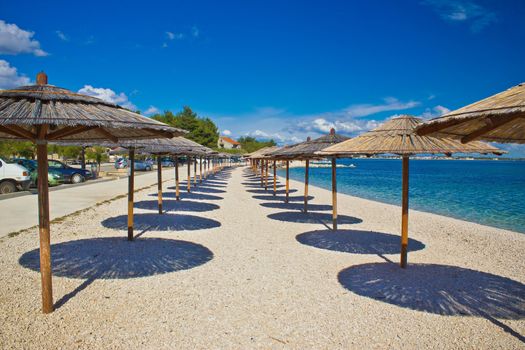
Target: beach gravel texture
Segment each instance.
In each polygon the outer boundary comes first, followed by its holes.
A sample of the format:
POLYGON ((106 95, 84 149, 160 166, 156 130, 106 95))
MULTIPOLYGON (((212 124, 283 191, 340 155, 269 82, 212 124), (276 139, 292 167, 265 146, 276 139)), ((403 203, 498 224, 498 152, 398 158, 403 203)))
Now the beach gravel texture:
POLYGON ((303 183, 291 181, 293 192, 290 206, 282 205, 282 191, 274 199, 270 186, 267 194, 260 192, 259 180, 246 167, 226 170, 208 180, 188 196, 183 188, 180 202, 175 201, 172 181, 164 182, 164 215, 156 214, 156 188, 152 187, 136 193, 136 241, 126 242, 126 197, 109 201, 53 223, 51 229, 54 276, 53 283, 56 311, 48 315, 41 314, 40 277, 38 270, 38 232, 35 228, 0 240, 0 349, 300 349, 523 349, 525 332, 525 235, 416 211, 410 211, 408 269, 398 268, 401 211, 399 207, 343 195, 338 196, 341 223, 337 232, 331 231, 330 191, 310 186, 312 210, 309 214, 299 212, 303 183))

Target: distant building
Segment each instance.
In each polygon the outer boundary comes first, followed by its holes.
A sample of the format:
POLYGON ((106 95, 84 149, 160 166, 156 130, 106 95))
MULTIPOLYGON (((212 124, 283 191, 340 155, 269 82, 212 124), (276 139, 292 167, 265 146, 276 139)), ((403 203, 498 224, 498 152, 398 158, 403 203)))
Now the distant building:
POLYGON ((228 137, 224 136, 220 136, 218 140, 218 146, 219 148, 230 149, 241 149, 241 147, 240 143, 228 137))

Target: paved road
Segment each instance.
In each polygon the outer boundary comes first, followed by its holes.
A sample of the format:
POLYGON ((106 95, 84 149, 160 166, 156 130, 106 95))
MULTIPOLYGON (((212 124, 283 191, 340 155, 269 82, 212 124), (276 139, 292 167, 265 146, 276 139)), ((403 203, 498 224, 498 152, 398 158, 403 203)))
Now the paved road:
MULTIPOLYGON (((124 178, 110 181, 87 183, 82 186, 75 186, 62 189, 64 190, 50 192, 50 215, 52 219, 70 214, 76 211, 90 207, 99 202, 113 198, 119 195, 126 194, 128 183, 127 178, 124 178)), ((38 224, 37 193, 24 196, 2 200, 0 202, 0 238, 5 236, 10 233, 34 226, 38 224)), ((136 176, 135 181, 135 189, 140 188, 157 183, 157 172, 153 171, 140 176, 136 176)), ((163 180, 174 180, 174 168, 169 168, 163 171, 163 180)), ((181 180, 186 178, 186 169, 181 169, 181 180)))

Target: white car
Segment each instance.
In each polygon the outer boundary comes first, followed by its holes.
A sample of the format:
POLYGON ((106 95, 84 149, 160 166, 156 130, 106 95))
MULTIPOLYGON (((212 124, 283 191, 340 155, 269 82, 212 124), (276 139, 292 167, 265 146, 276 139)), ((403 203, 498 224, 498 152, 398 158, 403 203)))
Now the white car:
POLYGON ((5 194, 14 192, 18 190, 28 190, 31 182, 30 174, 28 170, 24 167, 18 164, 14 163, 8 163, 0 158, 0 194, 5 194))

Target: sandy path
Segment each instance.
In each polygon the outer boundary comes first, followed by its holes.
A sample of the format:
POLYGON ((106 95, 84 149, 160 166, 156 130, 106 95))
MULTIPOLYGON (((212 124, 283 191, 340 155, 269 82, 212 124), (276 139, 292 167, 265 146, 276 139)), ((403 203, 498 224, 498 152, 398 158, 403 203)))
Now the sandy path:
MULTIPOLYGON (((399 243, 400 208, 343 195, 339 196, 341 218, 340 231, 331 233, 319 220, 319 213, 329 216, 330 192, 311 186, 312 208, 323 210, 306 216, 293 207, 282 209, 282 202, 262 192, 246 169, 238 168, 218 175, 178 203, 170 200, 173 195, 172 184, 166 183, 166 215, 156 215, 154 189, 136 194, 138 238, 133 244, 125 241, 125 200, 119 199, 53 225, 54 293, 59 307, 53 314, 45 316, 39 313, 40 299, 36 231, 0 240, 0 300, 0 348, 296 348, 488 348, 523 348, 525 331, 525 235, 420 212, 411 212, 409 268, 403 271, 397 267, 399 243)), ((293 196, 302 194, 302 184, 292 181, 293 196)))

